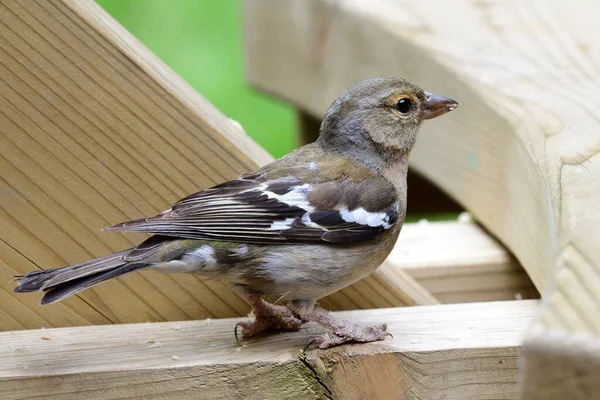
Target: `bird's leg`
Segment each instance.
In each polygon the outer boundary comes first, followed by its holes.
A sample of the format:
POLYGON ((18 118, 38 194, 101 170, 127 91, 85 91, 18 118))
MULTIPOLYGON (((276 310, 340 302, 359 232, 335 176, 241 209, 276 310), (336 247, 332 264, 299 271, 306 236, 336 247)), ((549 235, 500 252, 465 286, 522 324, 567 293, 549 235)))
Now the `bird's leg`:
POLYGON ((300 319, 296 318, 286 306, 276 305, 270 303, 261 298, 259 293, 244 287, 237 287, 245 300, 251 307, 254 320, 247 322, 238 322, 235 326, 235 335, 237 340, 237 333, 238 327, 241 327, 242 336, 247 337, 253 336, 266 330, 275 330, 279 331, 286 330, 298 330, 303 322, 300 319))
POLYGON ((391 335, 387 331, 387 325, 384 324, 372 327, 363 327, 353 324, 348 321, 337 319, 324 309, 317 305, 312 308, 308 307, 306 302, 294 301, 291 306, 295 313, 297 313, 301 318, 309 321, 313 321, 333 331, 315 339, 310 343, 318 345, 319 348, 324 349, 349 342, 371 342, 384 340, 386 336, 391 335))

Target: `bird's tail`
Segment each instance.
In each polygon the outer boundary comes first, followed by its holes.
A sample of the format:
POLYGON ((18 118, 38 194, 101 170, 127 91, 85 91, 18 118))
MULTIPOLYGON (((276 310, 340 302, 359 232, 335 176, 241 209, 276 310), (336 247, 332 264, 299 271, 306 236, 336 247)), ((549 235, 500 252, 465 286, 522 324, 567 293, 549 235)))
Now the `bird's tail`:
POLYGON ((82 263, 69 266, 41 271, 32 271, 18 278, 18 287, 14 289, 14 293, 21 293, 41 291, 46 292, 41 301, 42 305, 53 303, 78 292, 110 279, 149 266, 145 263, 124 261, 124 256, 130 253, 130 249, 82 263))

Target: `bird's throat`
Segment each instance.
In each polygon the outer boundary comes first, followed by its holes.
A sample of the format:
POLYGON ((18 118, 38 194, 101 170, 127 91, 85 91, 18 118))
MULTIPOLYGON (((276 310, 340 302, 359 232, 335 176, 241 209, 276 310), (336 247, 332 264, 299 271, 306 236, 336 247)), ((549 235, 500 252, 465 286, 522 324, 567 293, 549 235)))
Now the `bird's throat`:
POLYGON ((406 194, 406 183, 408 168, 408 153, 398 153, 391 157, 390 157, 382 163, 379 173, 392 184, 398 193, 404 197, 406 194))

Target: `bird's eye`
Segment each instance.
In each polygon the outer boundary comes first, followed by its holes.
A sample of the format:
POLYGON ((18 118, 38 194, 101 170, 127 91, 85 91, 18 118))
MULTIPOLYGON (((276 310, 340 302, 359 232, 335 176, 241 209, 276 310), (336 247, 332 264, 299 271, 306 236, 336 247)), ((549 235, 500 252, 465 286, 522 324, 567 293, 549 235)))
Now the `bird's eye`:
POLYGON ((409 98, 402 98, 398 100, 397 104, 397 108, 399 112, 403 114, 407 114, 411 109, 412 108, 412 104, 409 98))

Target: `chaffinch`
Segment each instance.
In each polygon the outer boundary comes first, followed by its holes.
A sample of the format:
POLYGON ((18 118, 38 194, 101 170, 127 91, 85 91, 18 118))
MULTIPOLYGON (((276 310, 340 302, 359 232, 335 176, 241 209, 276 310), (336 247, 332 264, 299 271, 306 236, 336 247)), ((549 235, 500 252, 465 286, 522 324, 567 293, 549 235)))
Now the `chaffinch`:
POLYGON ((41 304, 50 304, 104 281, 127 273, 150 268, 165 272, 193 273, 225 281, 241 293, 252 309, 255 320, 237 323, 235 333, 241 328, 243 336, 251 336, 268 329, 297 330, 303 321, 315 321, 332 331, 314 341, 321 349, 350 341, 369 342, 383 339, 387 336, 386 325, 364 328, 334 318, 317 305, 316 301, 370 274, 383 262, 396 242, 405 218, 407 189, 406 182, 408 155, 414 144, 421 121, 439 116, 456 108, 459 104, 451 99, 431 94, 399 77, 380 77, 361 82, 345 91, 330 107, 323 120, 318 141, 302 147, 254 172, 188 196, 156 216, 113 225, 104 230, 145 232, 155 234, 136 247, 83 263, 44 271, 33 271, 19 278, 16 293, 45 291, 41 304), (260 295, 277 295, 287 305, 274 305, 262 299, 260 295))

